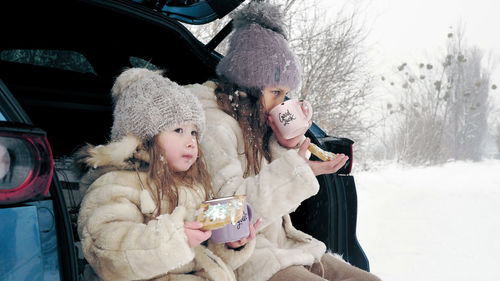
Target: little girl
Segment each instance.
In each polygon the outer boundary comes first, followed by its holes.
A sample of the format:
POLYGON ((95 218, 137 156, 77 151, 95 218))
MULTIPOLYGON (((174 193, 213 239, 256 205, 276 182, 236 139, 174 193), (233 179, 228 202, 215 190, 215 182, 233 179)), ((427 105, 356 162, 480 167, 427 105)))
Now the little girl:
MULTIPOLYGON (((201 145, 205 153, 205 160, 212 179, 214 191, 218 196, 225 196, 245 194, 253 209, 253 217, 262 219, 257 238, 250 241, 244 239, 224 245, 212 245, 212 249, 235 248, 234 254, 252 247, 252 242, 256 243, 251 257, 236 269, 237 280, 244 281, 334 280, 369 281, 381 280, 375 276, 351 265, 339 258, 327 253, 325 244, 309 235, 294 228, 289 215, 306 199, 318 192, 319 184, 315 176, 335 172, 347 162, 345 154, 327 162, 309 161, 305 154, 310 141, 303 136, 285 140, 280 134, 268 113, 275 106, 281 103, 289 92, 299 87, 301 78, 299 62, 288 46, 281 15, 277 7, 263 2, 253 1, 236 13, 233 19, 234 30, 230 38, 228 51, 217 67, 218 80, 214 83, 210 81, 202 85, 198 84, 187 86, 201 101, 205 110, 208 128, 201 145)), ((224 261, 229 261, 232 255, 219 255, 224 261)))
MULTIPOLYGON (((125 71, 117 78, 112 90, 114 104, 113 123, 110 142, 104 145, 83 147, 77 155, 77 161, 88 170, 81 180, 81 187, 87 189, 81 207, 78 220, 78 230, 82 243, 83 252, 92 270, 86 268, 85 279, 112 280, 235 280, 233 269, 228 266, 215 254, 200 244, 210 237, 211 231, 200 231, 201 223, 194 222, 195 210, 201 202, 211 197, 212 193, 210 179, 204 164, 198 144, 205 131, 205 117, 199 101, 185 89, 156 72, 145 69, 133 68, 125 71)), ((235 260, 246 260, 249 251, 242 251, 234 255, 235 260)))

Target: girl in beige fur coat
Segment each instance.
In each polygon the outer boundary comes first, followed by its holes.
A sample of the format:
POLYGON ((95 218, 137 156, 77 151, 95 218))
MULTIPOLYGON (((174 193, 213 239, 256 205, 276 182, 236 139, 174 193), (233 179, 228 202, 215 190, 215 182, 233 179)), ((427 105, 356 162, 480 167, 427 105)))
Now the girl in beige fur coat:
MULTIPOLYGON (((294 211, 302 201, 317 193, 319 186, 315 176, 335 172, 346 163, 347 157, 343 155, 326 162, 309 161, 306 155, 310 141, 302 135, 288 140, 281 136, 268 112, 283 101, 288 92, 298 88, 300 81, 300 65, 294 54, 289 49, 282 23, 282 18, 277 7, 262 2, 252 1, 233 17, 234 30, 230 38, 228 51, 217 67, 218 81, 187 86, 201 102, 205 110, 208 128, 201 145, 212 181, 214 192, 219 196, 244 195, 253 208, 253 217, 262 219, 260 229, 257 234, 255 249, 249 259, 235 271, 237 279, 243 281, 338 280, 375 281, 377 277, 345 262, 340 258, 326 253, 325 244, 294 228, 288 214, 294 211)), ((224 254, 235 254, 243 246, 248 246, 248 238, 223 245, 215 245, 214 249, 237 248, 232 252, 221 254, 223 260, 229 261, 231 257, 224 254)))
MULTIPOLYGON (((211 232, 200 230, 201 223, 194 221, 196 209, 201 202, 211 197, 212 191, 209 176, 202 160, 198 144, 205 131, 205 117, 199 101, 183 88, 156 72, 143 69, 128 69, 117 78, 112 90, 115 103, 114 118, 110 143, 94 147, 89 145, 79 150, 78 159, 88 171, 81 180, 81 186, 87 190, 81 206, 78 221, 78 229, 85 257, 92 269, 86 270, 86 279, 109 280, 199 280, 236 281, 233 270, 248 258, 252 251, 254 243, 250 243, 240 251, 232 254, 232 268, 201 243, 210 238, 211 232)), ((226 249, 218 249, 224 257, 226 249)))

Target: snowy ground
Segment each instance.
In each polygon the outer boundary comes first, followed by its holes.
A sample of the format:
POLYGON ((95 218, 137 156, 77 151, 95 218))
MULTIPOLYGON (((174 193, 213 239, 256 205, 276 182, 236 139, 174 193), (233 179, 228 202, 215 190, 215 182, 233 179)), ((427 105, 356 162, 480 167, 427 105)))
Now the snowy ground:
POLYGON ((406 168, 395 165, 388 165, 376 171, 354 173, 358 194, 358 239, 369 258, 371 270, 385 281, 496 281, 500 280, 500 272, 497 268, 500 264, 500 160, 486 160, 479 163, 457 162, 435 167, 406 168))

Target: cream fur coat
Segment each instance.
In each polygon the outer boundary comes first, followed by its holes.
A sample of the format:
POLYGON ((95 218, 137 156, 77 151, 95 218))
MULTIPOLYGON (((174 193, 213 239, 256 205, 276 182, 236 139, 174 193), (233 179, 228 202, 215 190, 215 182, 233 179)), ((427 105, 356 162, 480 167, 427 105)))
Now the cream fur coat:
MULTIPOLYGON (((325 244, 294 228, 291 222, 289 214, 297 208, 302 201, 316 194, 319 188, 319 184, 309 166, 298 154, 296 150, 289 150, 280 146, 275 138, 271 139, 270 145, 272 160, 269 164, 264 160, 260 174, 243 178, 246 165, 242 132, 236 120, 218 108, 214 91, 216 85, 212 82, 207 82, 203 85, 197 84, 185 86, 199 98, 205 110, 207 121, 207 129, 201 144, 207 166, 212 178, 214 191, 219 196, 240 195, 245 194, 249 203, 253 208, 254 221, 258 218, 262 218, 262 223, 257 235, 255 250, 249 259, 235 271, 237 279, 243 281, 262 281, 267 280, 280 270, 292 265, 309 265, 319 260, 326 250, 325 244)), ((229 257, 221 255, 222 260, 228 261, 229 257)))
MULTIPOLYGON (((179 191, 179 204, 171 214, 166 213, 156 217, 152 215, 155 206, 148 191, 142 190, 138 175, 128 160, 133 157, 147 162, 147 154, 138 150, 140 142, 136 137, 127 136, 119 141, 95 147, 89 146, 82 150, 78 158, 92 169, 81 180, 81 187, 88 190, 82 202, 78 220, 78 230, 82 243, 83 253, 95 273, 103 280, 200 280, 231 281, 235 280, 233 270, 246 260, 252 252, 255 243, 247 245, 238 252, 221 247, 213 246, 223 256, 232 258, 231 264, 227 264, 209 249, 202 245, 192 248, 188 245, 184 229, 184 221, 193 221, 195 208, 205 199, 204 190, 197 185, 193 188, 181 187, 179 191)), ((142 183, 146 184, 146 172, 140 172, 142 183)), ((164 200, 161 210, 168 210, 168 202, 164 200)), ((92 276, 97 277, 90 271, 92 276)))

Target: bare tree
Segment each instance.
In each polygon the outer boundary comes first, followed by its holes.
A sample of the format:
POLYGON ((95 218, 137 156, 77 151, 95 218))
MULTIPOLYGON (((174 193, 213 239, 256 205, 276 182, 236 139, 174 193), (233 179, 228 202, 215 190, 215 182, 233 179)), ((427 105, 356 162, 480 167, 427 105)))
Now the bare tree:
MULTIPOLYGON (((448 135, 452 136, 453 141, 447 143, 451 146, 451 153, 453 158, 462 160, 465 159, 480 160, 482 155, 482 148, 484 139, 488 129, 487 123, 487 119, 489 112, 488 98, 490 77, 489 72, 483 70, 481 66, 481 62, 483 58, 483 52, 477 48, 473 48, 466 51, 463 59, 465 63, 452 64, 448 69, 448 77, 457 80, 454 86, 455 88, 447 103, 450 112, 449 121, 448 135)), ((462 54, 458 51, 458 58, 462 54)))
POLYGON ((398 68, 401 83, 399 91, 399 107, 391 108, 399 120, 393 130, 392 138, 394 142, 394 154, 397 160, 413 164, 439 163, 450 159, 469 160, 479 160, 482 156, 482 146, 488 129, 487 121, 490 108, 488 104, 490 89, 496 89, 495 85, 490 86, 490 69, 484 67, 484 53, 480 49, 468 47, 464 42, 463 29, 459 29, 456 33, 449 33, 446 53, 438 59, 438 64, 420 63, 416 65, 401 64, 398 68))
POLYGON ((362 50, 362 46, 365 35, 362 27, 357 24, 357 16, 355 12, 346 15, 344 11, 340 11, 334 18, 318 6, 297 6, 297 10, 291 9, 291 13, 294 17, 290 22, 290 30, 292 37, 291 44, 300 58, 303 68, 303 84, 297 97, 311 101, 316 112, 315 120, 328 134, 349 137, 359 141, 365 138, 369 125, 367 121, 362 119, 362 113, 367 107, 366 98, 371 92, 371 76, 365 67, 366 59, 362 50))
POLYGON ((500 155, 500 124, 499 122, 496 126, 496 143, 498 155, 500 155))

